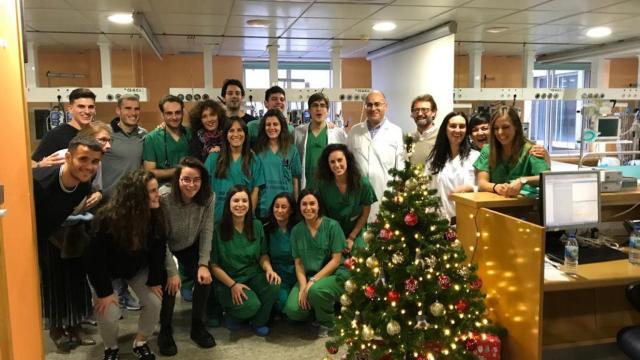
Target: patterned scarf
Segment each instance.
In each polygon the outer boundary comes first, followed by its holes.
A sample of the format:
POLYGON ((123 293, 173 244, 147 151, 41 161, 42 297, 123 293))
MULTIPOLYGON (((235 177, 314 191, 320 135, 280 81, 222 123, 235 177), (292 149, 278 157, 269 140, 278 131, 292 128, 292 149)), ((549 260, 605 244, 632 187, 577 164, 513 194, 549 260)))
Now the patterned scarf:
POLYGON ((203 128, 197 131, 198 138, 203 145, 203 147, 201 151, 203 158, 207 157, 211 149, 216 146, 221 147, 223 139, 222 132, 217 129, 213 131, 209 131, 203 128))

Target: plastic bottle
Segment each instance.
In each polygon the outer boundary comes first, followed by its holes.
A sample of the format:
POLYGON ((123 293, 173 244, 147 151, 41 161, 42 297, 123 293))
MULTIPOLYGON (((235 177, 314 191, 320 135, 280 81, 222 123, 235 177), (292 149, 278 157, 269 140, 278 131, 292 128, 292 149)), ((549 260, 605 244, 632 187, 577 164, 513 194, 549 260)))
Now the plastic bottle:
POLYGON ((577 269, 579 254, 579 247, 575 235, 571 234, 568 239, 565 245, 564 256, 564 272, 568 274, 577 274, 577 269))
POLYGON ((640 230, 635 229, 631 234, 629 242, 629 262, 633 265, 640 265, 640 230))

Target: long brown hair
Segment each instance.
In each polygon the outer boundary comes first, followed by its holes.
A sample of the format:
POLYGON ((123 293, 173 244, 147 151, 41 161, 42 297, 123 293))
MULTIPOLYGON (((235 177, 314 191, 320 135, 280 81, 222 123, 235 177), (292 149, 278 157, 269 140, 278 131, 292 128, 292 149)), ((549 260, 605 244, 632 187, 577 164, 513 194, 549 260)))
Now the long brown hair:
POLYGON ((232 160, 231 155, 231 149, 227 135, 233 124, 238 123, 244 132, 245 136, 241 151, 242 159, 242 170, 245 175, 249 177, 252 177, 250 166, 251 161, 253 158, 253 154, 249 146, 249 135, 247 126, 241 118, 237 117, 230 117, 224 132, 224 137, 220 154, 217 160, 215 174, 215 178, 226 178, 232 160))
POLYGON ((176 167, 174 174, 171 180, 171 193, 175 201, 182 204, 182 199, 180 187, 180 179, 183 168, 189 168, 197 170, 200 173, 201 183, 199 191, 193 196, 193 202, 200 206, 207 206, 211 200, 212 196, 209 173, 201 161, 194 157, 190 156, 183 157, 176 167))
POLYGON ((243 185, 234 185, 228 190, 224 205, 223 212, 220 223, 220 233, 222 241, 228 241, 232 239, 234 230, 233 221, 233 215, 230 208, 230 201, 233 195, 240 192, 245 192, 248 197, 248 210, 244 217, 243 232, 249 241, 253 241, 255 239, 253 231, 253 217, 252 210, 251 195, 247 187, 243 185))
POLYGON ((278 152, 281 156, 286 157, 293 140, 291 135, 288 130, 288 125, 285 117, 279 109, 269 109, 260 120, 258 137, 254 146, 255 153, 259 154, 266 150, 270 150, 269 142, 269 138, 266 132, 266 122, 268 117, 275 117, 279 122, 281 129, 277 139, 278 147, 278 152))
POLYGON ((525 138, 521 120, 516 111, 513 107, 505 106, 501 106, 493 113, 490 123, 490 132, 489 143, 490 145, 489 160, 490 169, 494 169, 503 158, 503 145, 497 140, 494 127, 497 120, 508 119, 514 128, 515 132, 514 138, 511 144, 511 152, 508 161, 511 164, 515 164, 518 160, 523 147, 531 147, 531 142, 525 138))
POLYGON ((112 233, 115 242, 119 244, 124 248, 130 250, 137 250, 147 246, 147 242, 151 235, 155 237, 165 236, 165 223, 162 209, 150 209, 147 186, 150 181, 156 178, 154 174, 143 169, 139 169, 124 176, 118 185, 114 193, 109 199, 104 207, 99 210, 94 220, 94 230, 104 227, 112 233))

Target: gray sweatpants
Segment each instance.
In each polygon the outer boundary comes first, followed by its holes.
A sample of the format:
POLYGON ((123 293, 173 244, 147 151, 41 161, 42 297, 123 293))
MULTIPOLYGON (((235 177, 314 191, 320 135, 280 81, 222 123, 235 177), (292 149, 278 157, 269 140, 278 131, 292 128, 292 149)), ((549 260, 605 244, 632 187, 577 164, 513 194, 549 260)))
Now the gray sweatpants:
MULTIPOLYGON (((161 307, 161 299, 154 294, 146 284, 148 275, 148 269, 146 268, 139 272, 132 278, 128 280, 124 280, 133 290, 138 298, 142 307, 139 318, 138 325, 138 332, 148 339, 153 333, 155 327, 159 320, 159 315, 161 307)), ((103 340, 105 348, 116 348, 118 344, 117 338, 118 336, 118 323, 121 316, 121 310, 118 304, 111 304, 102 315, 96 315, 98 325, 98 329, 103 340)), ((92 294, 95 300, 96 295, 92 286, 92 294)))

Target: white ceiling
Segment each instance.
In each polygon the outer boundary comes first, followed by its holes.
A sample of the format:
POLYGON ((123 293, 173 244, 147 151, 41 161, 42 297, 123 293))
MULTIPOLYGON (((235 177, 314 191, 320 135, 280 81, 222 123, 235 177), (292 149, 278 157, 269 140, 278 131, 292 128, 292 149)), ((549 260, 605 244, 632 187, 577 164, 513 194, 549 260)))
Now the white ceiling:
POLYGON ((640 0, 385 0, 317 1, 305 0, 281 1, 224 0, 23 0, 27 37, 41 46, 57 46, 65 48, 96 48, 99 34, 104 33, 116 48, 138 48, 148 51, 148 46, 132 25, 111 24, 106 17, 115 12, 143 12, 165 53, 200 52, 205 44, 214 45, 214 55, 236 55, 253 58, 268 58, 267 45, 278 43, 280 58, 328 59, 333 47, 340 47, 341 57, 363 57, 370 51, 449 21, 458 22, 457 49, 462 54, 469 47, 481 43, 486 54, 521 54, 525 42, 538 54, 547 53, 616 41, 640 36, 640 0), (614 32, 606 39, 590 39, 585 36, 586 28, 599 25, 609 26, 614 32), (398 26, 391 32, 379 33, 372 30, 371 25, 380 20, 394 21, 398 26), (248 19, 265 19, 270 21, 269 28, 252 28, 245 25, 248 19), (486 28, 505 25, 510 30, 497 34, 486 33, 486 28))

